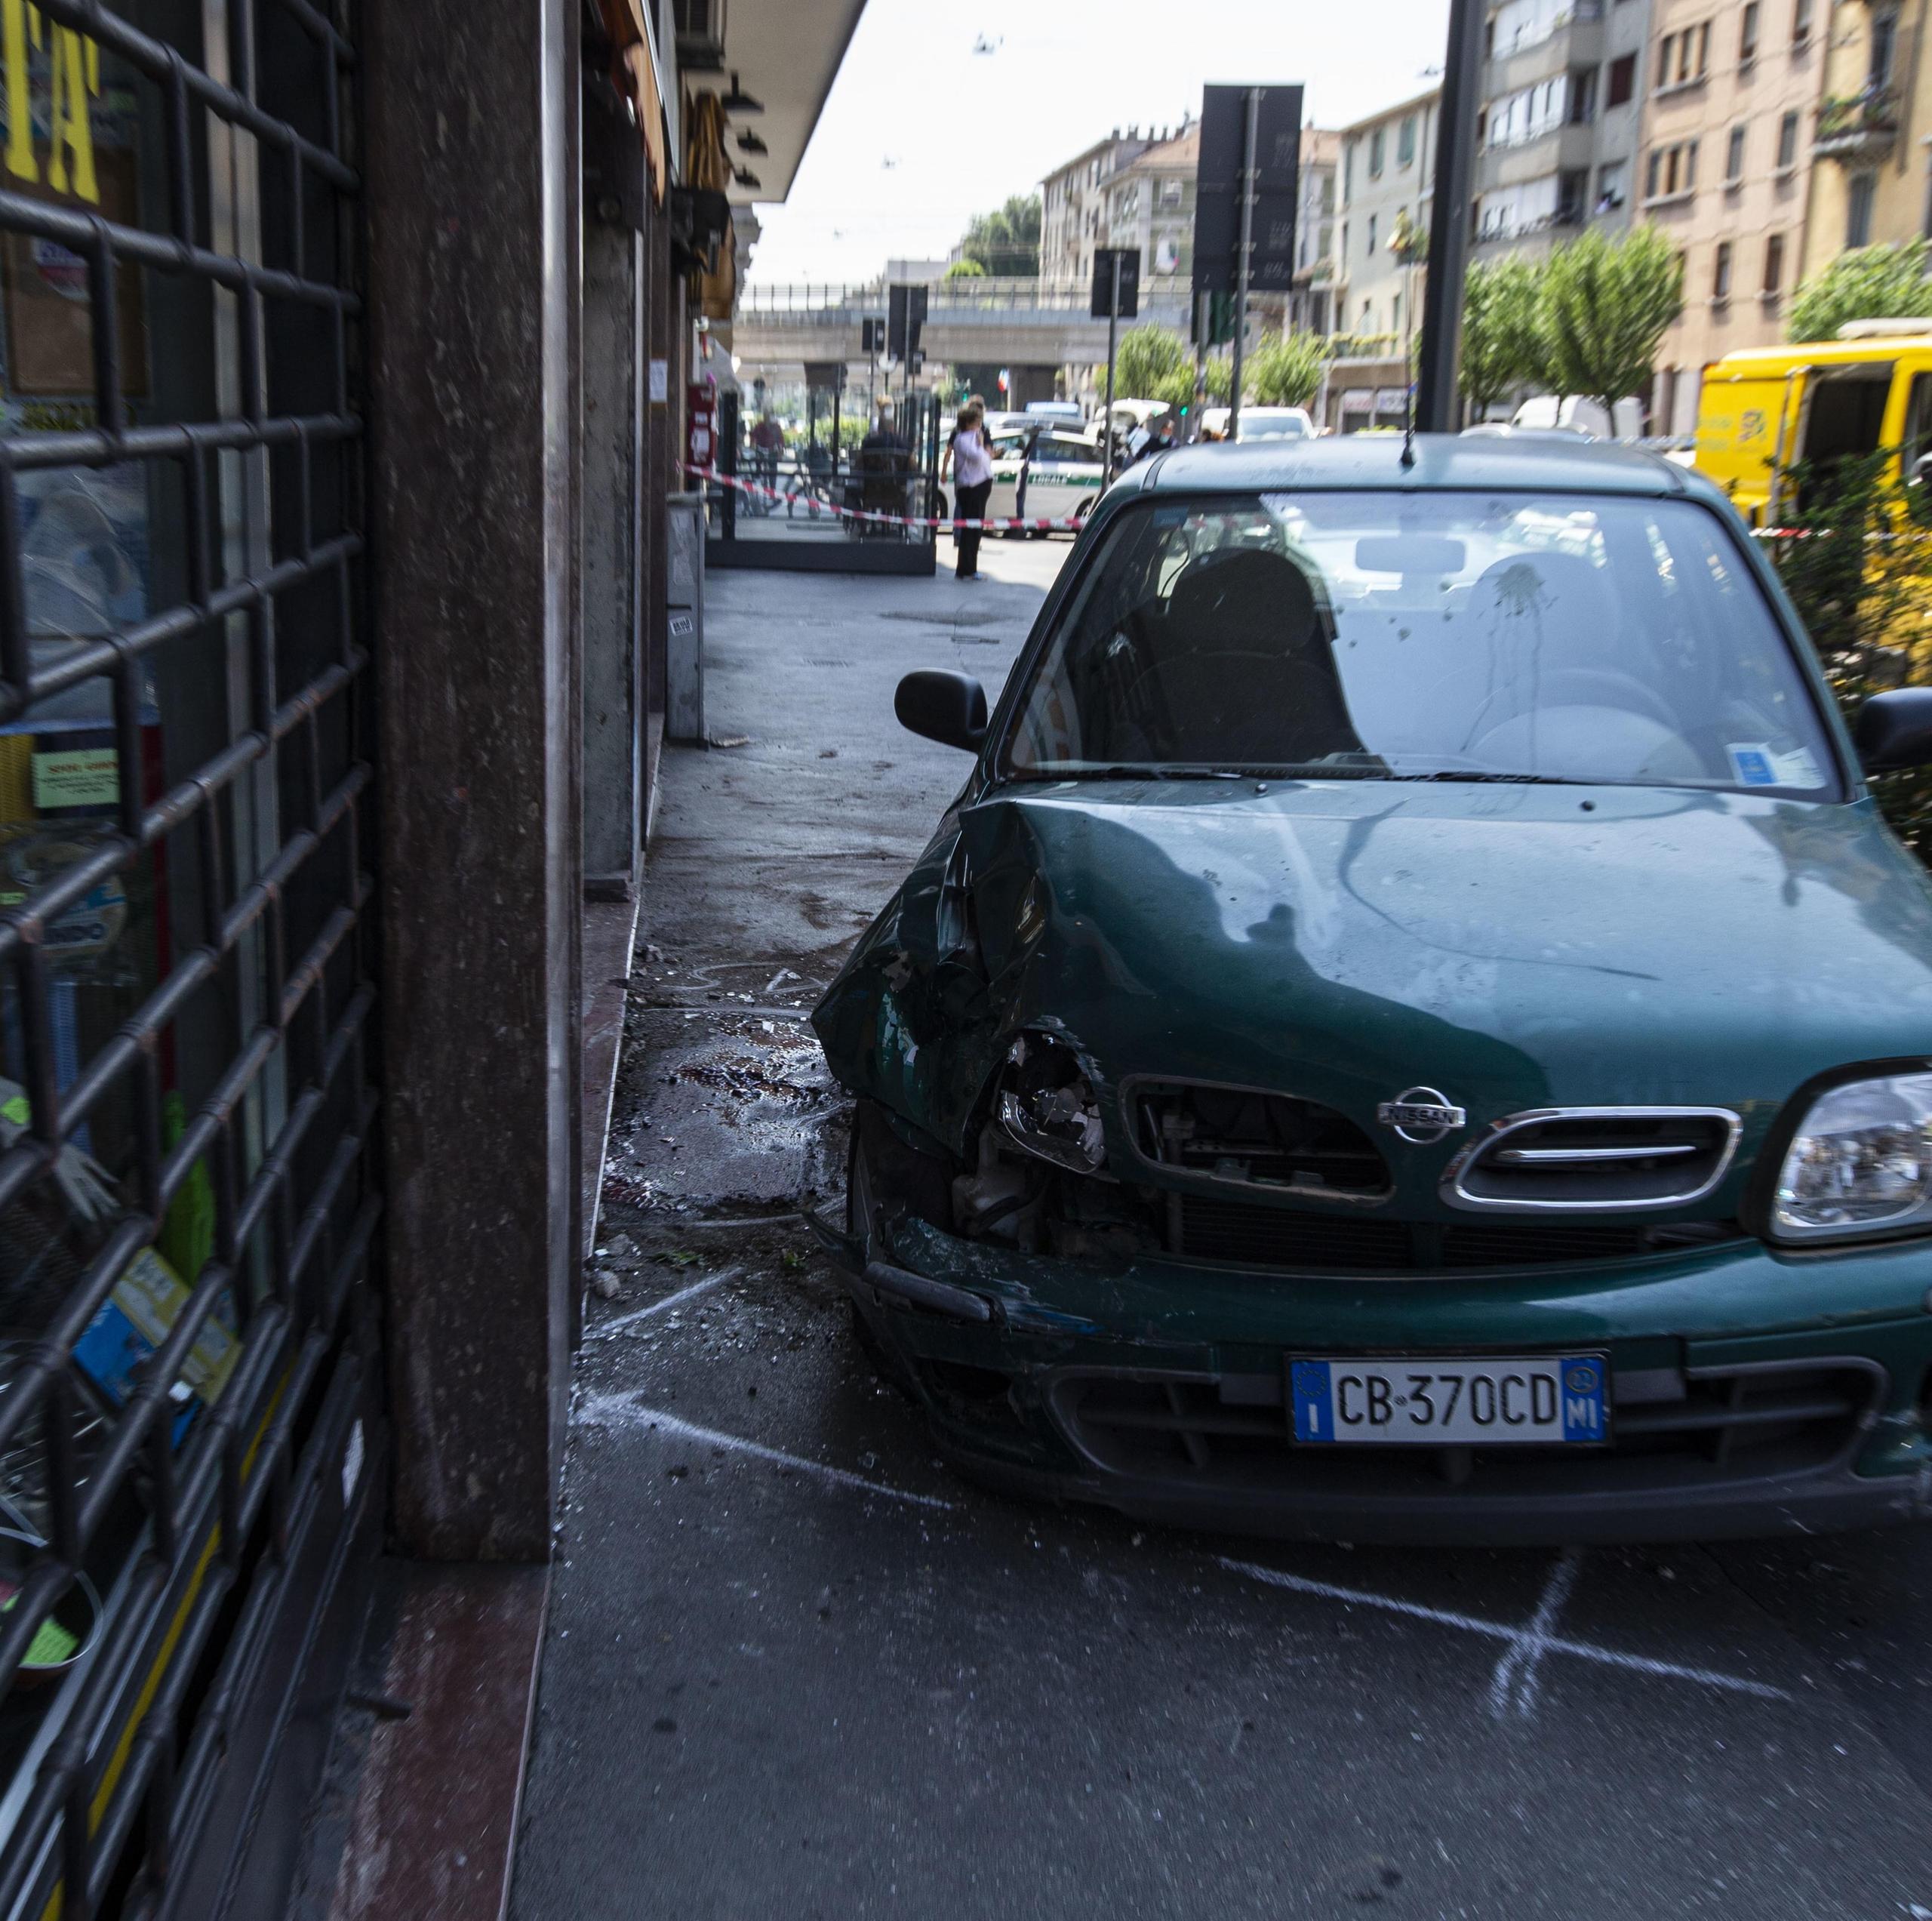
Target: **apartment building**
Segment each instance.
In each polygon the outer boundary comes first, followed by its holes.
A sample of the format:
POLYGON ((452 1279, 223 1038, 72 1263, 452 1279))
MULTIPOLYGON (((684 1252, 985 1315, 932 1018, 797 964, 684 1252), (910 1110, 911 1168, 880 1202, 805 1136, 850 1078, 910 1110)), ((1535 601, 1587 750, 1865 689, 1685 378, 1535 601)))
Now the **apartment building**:
POLYGON ((1439 93, 1432 90, 1342 128, 1339 136, 1341 186, 1339 228, 1336 236, 1334 331, 1357 335, 1409 334, 1419 321, 1423 272, 1420 255, 1397 251, 1389 243, 1408 234, 1426 234, 1430 220, 1439 93))
POLYGON ((1295 269, 1288 305, 1289 325, 1295 329, 1327 334, 1336 331, 1335 288, 1337 273, 1335 246, 1338 209, 1337 165, 1341 137, 1334 131, 1305 127, 1302 133, 1298 191, 1295 269))
MULTIPOLYGON (((1932 60, 1927 59, 1925 8, 1858 0, 1815 0, 1823 74, 1813 125, 1807 129, 1813 162, 1801 272, 1814 272, 1844 248, 1932 236, 1932 60)), ((1795 0, 1768 0, 1770 5, 1787 9, 1795 0)))
POLYGON ((1151 130, 1143 137, 1137 128, 1114 129, 1106 138, 1089 146, 1044 179, 1041 184, 1042 214, 1039 277, 1042 291, 1066 291, 1091 284, 1095 245, 1109 244, 1103 224, 1109 217, 1109 195, 1116 176, 1166 136, 1151 130))
MULTIPOLYGON (((1672 239, 1685 263, 1684 309, 1660 346, 1652 412, 1655 432, 1687 435, 1694 429, 1703 367, 1732 349, 1770 344, 1782 336, 1784 308, 1807 251, 1807 208, 1815 155, 1825 148, 1817 107, 1831 53, 1827 35, 1863 23, 1876 11, 1857 3, 1829 11, 1826 0, 1652 0, 1652 34, 1638 202, 1644 216, 1672 239)), ((1843 243, 1841 232, 1826 220, 1826 257, 1843 243)))
POLYGON ((1620 230, 1630 223, 1644 78, 1644 63, 1652 0, 1503 0, 1488 17, 1472 214, 1478 258, 1505 252, 1546 251, 1591 223, 1620 230))
MULTIPOLYGON (((1199 148, 1199 125, 1185 120, 1178 134, 1158 139, 1096 185, 1100 205, 1097 235, 1100 245, 1140 250, 1143 278, 1190 275, 1199 148)), ((1091 275, 1091 243, 1086 254, 1091 275)))

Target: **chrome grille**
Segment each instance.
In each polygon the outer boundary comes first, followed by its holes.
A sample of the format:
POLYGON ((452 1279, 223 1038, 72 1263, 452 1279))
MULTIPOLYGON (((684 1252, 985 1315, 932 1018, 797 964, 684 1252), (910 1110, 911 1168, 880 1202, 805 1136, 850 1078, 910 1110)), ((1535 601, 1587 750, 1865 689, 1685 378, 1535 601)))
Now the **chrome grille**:
POLYGON ((1539 1110, 1503 1120, 1453 1163, 1445 1181, 1445 1197, 1459 1206, 1506 1210, 1623 1210, 1677 1205, 1697 1200, 1713 1190, 1730 1164, 1740 1131, 1739 1119, 1729 1110, 1711 1108, 1607 1107, 1539 1110))

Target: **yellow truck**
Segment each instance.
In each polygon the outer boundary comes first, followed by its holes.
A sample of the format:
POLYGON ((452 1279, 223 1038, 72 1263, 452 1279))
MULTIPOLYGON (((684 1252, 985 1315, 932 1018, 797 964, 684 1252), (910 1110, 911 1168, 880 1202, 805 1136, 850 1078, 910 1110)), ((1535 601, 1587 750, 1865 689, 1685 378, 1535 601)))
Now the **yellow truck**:
POLYGON ((1789 505, 1791 468, 1890 449, 1898 455, 1897 479, 1912 485, 1932 476, 1932 319, 1850 323, 1838 339, 1734 352, 1709 365, 1704 371, 1695 442, 1694 465, 1725 488, 1753 525, 1776 525, 1780 505, 1789 505))

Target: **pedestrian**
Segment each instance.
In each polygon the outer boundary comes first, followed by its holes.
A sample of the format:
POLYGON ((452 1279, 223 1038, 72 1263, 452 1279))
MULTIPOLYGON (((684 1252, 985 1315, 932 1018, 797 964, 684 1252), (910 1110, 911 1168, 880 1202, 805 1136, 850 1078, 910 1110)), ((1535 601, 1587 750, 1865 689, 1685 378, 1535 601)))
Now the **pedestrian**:
POLYGON ((984 406, 976 397, 960 408, 942 461, 941 481, 943 485, 949 470, 956 478, 953 499, 957 579, 962 580, 983 580, 977 565, 982 529, 977 525, 968 527, 961 522, 983 521, 991 493, 993 463, 984 427, 984 406))

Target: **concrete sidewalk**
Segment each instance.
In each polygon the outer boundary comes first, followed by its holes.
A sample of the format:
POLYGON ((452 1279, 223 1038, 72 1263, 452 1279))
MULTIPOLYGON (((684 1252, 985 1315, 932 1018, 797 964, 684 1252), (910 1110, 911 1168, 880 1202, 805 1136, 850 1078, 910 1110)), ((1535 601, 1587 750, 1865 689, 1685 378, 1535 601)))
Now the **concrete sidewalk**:
POLYGON ((893 724, 892 684, 912 666, 962 666, 998 689, 1064 546, 989 543, 985 586, 741 574, 711 578, 709 712, 718 745, 668 753, 626 1030, 512 1910, 516 1921, 854 1921, 854 1917, 1319 1916, 1753 1916, 1753 1921, 1873 1921, 1932 1910, 1932 1541, 1924 1530, 1810 1544, 1577 1554, 1347 1550, 1208 1540, 986 1497, 940 1468, 908 1405, 876 1383, 849 1334, 844 1297, 795 1211, 842 1192, 845 1116, 803 1013, 928 839, 966 765, 893 724))

